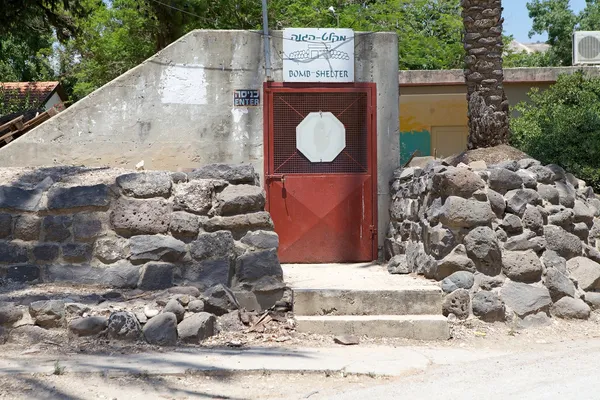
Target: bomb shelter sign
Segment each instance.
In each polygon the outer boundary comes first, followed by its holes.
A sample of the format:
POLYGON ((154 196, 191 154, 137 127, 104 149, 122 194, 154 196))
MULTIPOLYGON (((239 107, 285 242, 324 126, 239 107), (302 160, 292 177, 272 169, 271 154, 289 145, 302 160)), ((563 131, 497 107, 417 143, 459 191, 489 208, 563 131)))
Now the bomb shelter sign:
POLYGON ((283 30, 283 82, 354 82, 354 31, 350 29, 303 28, 289 28, 283 30))

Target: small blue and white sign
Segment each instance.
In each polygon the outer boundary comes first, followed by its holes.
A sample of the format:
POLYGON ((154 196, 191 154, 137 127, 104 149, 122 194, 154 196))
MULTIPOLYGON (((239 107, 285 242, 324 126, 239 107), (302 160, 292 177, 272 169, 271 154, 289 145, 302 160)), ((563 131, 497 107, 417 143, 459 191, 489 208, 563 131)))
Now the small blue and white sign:
POLYGON ((234 107, 256 107, 260 106, 260 91, 255 89, 236 89, 234 92, 234 107))
POLYGON ((283 82, 354 82, 354 31, 350 29, 306 28, 289 28, 283 30, 283 82))

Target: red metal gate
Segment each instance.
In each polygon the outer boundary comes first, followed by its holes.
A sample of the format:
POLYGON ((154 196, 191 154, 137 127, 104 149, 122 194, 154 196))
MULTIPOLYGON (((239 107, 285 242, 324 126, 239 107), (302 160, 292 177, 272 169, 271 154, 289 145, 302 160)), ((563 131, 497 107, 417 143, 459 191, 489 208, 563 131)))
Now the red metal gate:
POLYGON ((376 102, 376 87, 374 83, 365 83, 345 85, 324 85, 318 88, 278 83, 266 83, 264 87, 265 181, 267 196, 267 209, 271 214, 280 239, 279 256, 281 262, 292 263, 355 262, 377 259, 376 134, 375 118, 376 102), (310 112, 331 112, 345 126, 346 148, 331 162, 311 163, 296 147, 296 127, 310 112))

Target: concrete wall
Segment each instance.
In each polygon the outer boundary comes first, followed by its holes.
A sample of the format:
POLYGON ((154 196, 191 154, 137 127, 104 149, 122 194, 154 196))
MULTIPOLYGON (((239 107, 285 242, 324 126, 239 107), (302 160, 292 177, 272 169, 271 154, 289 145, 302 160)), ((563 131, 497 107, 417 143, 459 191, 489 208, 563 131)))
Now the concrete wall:
MULTIPOLYGON (((466 131, 468 127, 466 88, 464 84, 456 85, 433 85, 400 87, 400 145, 401 161, 406 161, 415 150, 419 150, 420 154, 425 156, 432 155, 436 150, 432 136, 434 127, 461 127, 466 131)), ((527 101, 529 91, 534 87, 544 90, 548 88, 551 83, 505 83, 505 90, 511 109, 512 117, 519 115, 513 107, 523 101, 527 101)), ((437 149, 437 151, 446 156, 444 149, 437 149)), ((466 149, 466 141, 464 143, 466 149)))
MULTIPOLYGON (((239 31, 196 31, 189 33, 154 56, 78 102, 68 109, 0 150, 0 167, 63 165, 107 166, 131 168, 143 159, 146 169, 181 170, 215 162, 252 164, 262 179, 263 175, 263 107, 233 108, 233 94, 235 89, 261 89, 265 79, 262 35, 257 32, 239 31)), ((355 33, 355 81, 360 82, 376 82, 378 91, 378 179, 380 244, 386 229, 389 204, 388 185, 394 169, 399 165, 398 78, 397 35, 389 33, 355 33)), ((282 32, 273 32, 271 59, 274 81, 282 81, 282 32)))
POLYGON ((436 94, 402 94, 400 98, 401 156, 402 161, 408 160, 413 152, 417 149, 423 155, 431 155, 434 150, 432 138, 433 127, 467 127, 467 110, 466 93, 438 93, 436 94))
POLYGON ((262 171, 262 109, 237 110, 232 108, 233 89, 259 88, 263 82, 262 51, 260 35, 239 31, 221 32, 193 31, 159 53, 78 102, 54 118, 5 147, 0 151, 0 166, 36 166, 65 164, 95 166, 109 166, 130 168, 143 159, 147 168, 173 170, 194 167, 213 162, 250 162, 262 171))
POLYGON ((378 230, 378 239, 380 250, 380 256, 382 256, 383 245, 389 220, 389 207, 390 203, 389 184, 395 169, 400 164, 399 129, 399 104, 397 72, 398 68, 398 41, 396 33, 378 33, 374 34, 360 35, 356 38, 355 50, 355 80, 362 82, 377 82, 377 156, 378 230))

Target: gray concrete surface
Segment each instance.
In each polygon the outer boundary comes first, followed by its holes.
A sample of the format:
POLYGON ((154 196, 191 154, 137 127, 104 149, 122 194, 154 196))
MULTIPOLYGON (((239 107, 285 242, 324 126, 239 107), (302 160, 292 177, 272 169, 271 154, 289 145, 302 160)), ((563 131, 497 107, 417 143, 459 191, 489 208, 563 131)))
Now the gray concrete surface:
POLYGON ((283 264, 284 280, 294 293, 293 302, 294 312, 298 315, 310 316, 315 315, 410 315, 441 314, 442 293, 439 285, 415 275, 391 275, 384 266, 372 263, 359 263, 355 264, 329 264, 303 265, 283 264))
POLYGON ((422 346, 391 347, 387 346, 278 349, 256 348, 244 350, 195 349, 174 352, 168 350, 156 353, 101 355, 64 354, 59 356, 21 355, 4 351, 0 363, 0 380, 9 386, 0 388, 3 398, 141 398, 274 398, 272 388, 298 381, 298 372, 304 372, 303 386, 281 392, 280 400, 303 399, 359 400, 368 399, 552 399, 597 399, 600 376, 597 371, 597 360, 600 355, 600 339, 587 340, 515 345, 508 339, 500 349, 473 347, 462 348, 422 346), (243 384, 246 395, 231 397, 222 396, 211 382, 219 382, 223 385, 241 385, 236 377, 250 377, 243 384), (361 380, 359 388, 348 375, 352 373, 389 376, 386 380, 378 379, 361 380), (72 379, 82 386, 79 396, 66 395, 65 385, 72 379), (195 370, 214 371, 223 379, 183 373, 195 370), (62 376, 52 375, 56 359, 65 370, 62 376), (171 373, 173 379, 188 381, 185 385, 176 387, 167 379, 171 373), (11 382, 24 392, 15 396, 11 382), (148 385, 142 386, 134 377, 138 376, 148 385), (332 379, 335 385, 323 384, 332 379), (190 379, 199 384, 191 386, 190 379), (252 382, 264 383, 260 387, 252 382))
POLYGON ((382 346, 368 346, 346 347, 339 346, 318 348, 263 348, 257 347, 240 350, 216 349, 194 349, 148 353, 99 355, 93 354, 68 354, 57 356, 25 355, 4 355, 0 360, 0 375, 43 373, 52 373, 57 360, 66 373, 157 374, 183 374, 187 372, 212 372, 227 371, 231 373, 270 372, 303 372, 307 373, 328 372, 344 372, 350 374, 372 374, 390 376, 400 376, 407 373, 424 370, 434 364, 454 364, 503 355, 502 351, 480 351, 446 348, 433 352, 429 347, 401 347, 393 348, 382 346))
MULTIPOLYGON (((233 108, 233 97, 235 89, 262 89, 265 79, 262 35, 257 32, 196 30, 181 38, 154 56, 99 89, 50 120, 0 149, 0 167, 66 165, 105 166, 132 168, 143 159, 146 169, 182 170, 213 162, 234 163, 251 163, 263 179, 263 94, 260 107, 233 108)), ((399 164, 399 128, 397 35, 393 33, 355 33, 355 82, 373 82, 377 83, 378 216, 379 244, 383 245, 389 212, 389 184, 393 171, 399 164)), ((282 31, 273 31, 271 59, 274 81, 282 81, 282 31)))
MULTIPOLYGON (((415 399, 459 399, 463 400, 498 399, 559 400, 568 398, 587 399, 599 399, 600 375, 598 371, 597 361, 600 356, 600 341, 596 339, 582 342, 565 342, 550 344, 528 351, 506 354, 500 357, 496 356, 483 357, 478 360, 451 361, 445 365, 434 361, 432 367, 419 374, 402 377, 393 383, 347 392, 341 391, 336 395, 321 396, 317 393, 311 396, 311 400, 317 399, 340 400, 415 399)), ((487 350, 481 350, 480 354, 486 354, 487 350)), ((435 351, 441 355, 444 351, 435 351)))
POLYGON ((432 290, 439 290, 439 286, 434 282, 417 275, 390 275, 385 266, 374 263, 355 263, 353 264, 283 264, 284 280, 292 289, 306 289, 379 290, 417 289, 432 290))
POLYGON ((446 317, 439 315, 336 315, 314 316, 300 316, 296 315, 296 329, 300 332, 329 335, 350 335, 376 337, 401 338, 419 340, 446 340, 450 337, 448 323, 446 317))
POLYGON ((355 290, 333 289, 294 289, 293 303, 294 311, 297 315, 311 316, 316 315, 411 315, 440 314, 442 309, 442 296, 440 288, 426 286, 411 288, 398 288, 394 290, 355 290))

